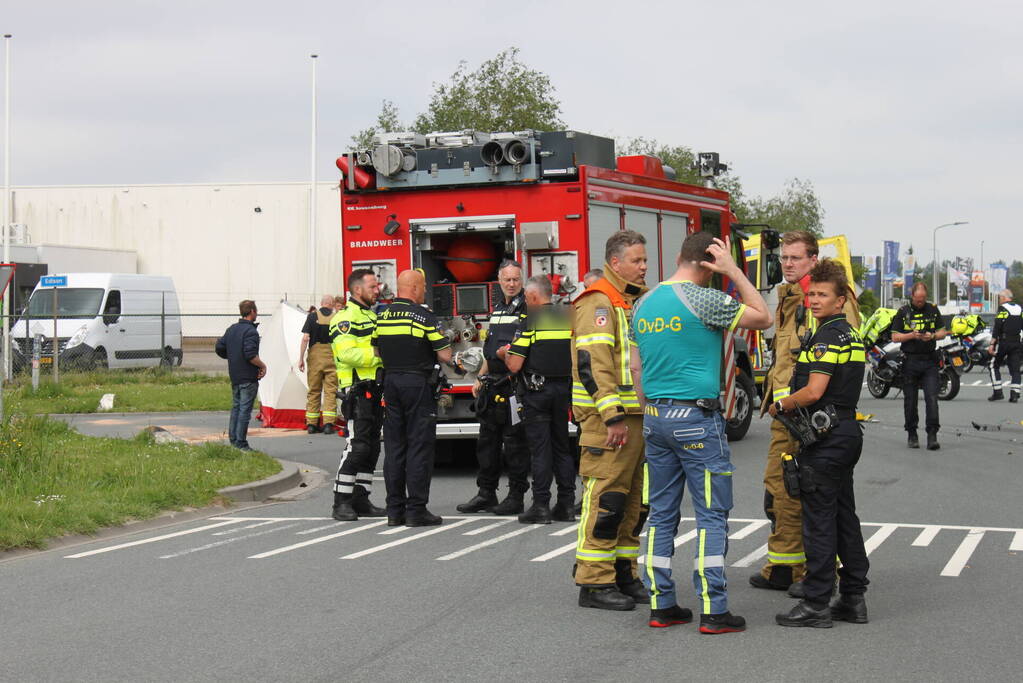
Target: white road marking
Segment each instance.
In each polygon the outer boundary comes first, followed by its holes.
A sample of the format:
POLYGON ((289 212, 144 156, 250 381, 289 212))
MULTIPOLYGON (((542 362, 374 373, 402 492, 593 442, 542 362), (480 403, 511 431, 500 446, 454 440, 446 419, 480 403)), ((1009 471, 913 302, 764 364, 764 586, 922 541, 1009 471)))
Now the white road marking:
POLYGON ((387 520, 382 520, 336 533, 319 537, 262 553, 251 556, 247 559, 261 559, 323 542, 384 525, 387 520))
POLYGON ((422 538, 453 529, 471 522, 479 517, 462 519, 449 524, 444 524, 423 532, 387 543, 343 556, 339 559, 356 559, 422 538))
POLYGON ((436 558, 438 561, 445 561, 458 558, 485 547, 491 546, 508 539, 525 533, 533 530, 537 525, 530 525, 507 533, 502 535, 468 547, 458 551, 436 558))
POLYGON ((864 546, 865 551, 868 556, 888 538, 899 526, 895 524, 884 524, 865 541, 864 546))
POLYGON ((347 523, 335 521, 334 523, 323 526, 315 527, 314 528, 296 532, 296 535, 308 535, 322 530, 334 528, 338 526, 347 523))
POLYGON ((745 527, 728 536, 730 540, 739 540, 745 538, 755 532, 762 527, 768 524, 768 520, 758 520, 750 523, 745 527))
POLYGON ((1019 552, 1023 551, 1023 531, 1017 531, 1014 536, 1009 548, 1009 551, 1015 552, 1019 552))
POLYGON ((228 520, 191 529, 125 543, 66 556, 65 559, 76 559, 136 546, 155 542, 167 539, 195 533, 236 523, 247 520, 241 519, 232 519, 228 520))
POLYGON ((971 386, 981 386, 983 383, 982 379, 977 381, 973 382, 971 386))
POLYGON ((983 538, 985 530, 981 528, 974 528, 969 530, 961 543, 940 574, 942 576, 959 576, 962 570, 983 538))
POLYGON ((933 525, 924 528, 912 543, 911 545, 921 547, 929 546, 933 540, 940 531, 942 527, 933 525))
POLYGON ((561 536, 570 534, 578 531, 579 524, 576 523, 559 530, 551 533, 550 536, 561 536))
POLYGON ((510 522, 512 520, 503 520, 468 531, 463 533, 463 535, 468 536, 481 534, 510 522))
POLYGON ((232 535, 244 530, 277 523, 276 519, 271 521, 260 522, 242 527, 238 527, 224 531, 211 533, 212 536, 221 536, 232 535))
POLYGON ((768 548, 767 544, 764 544, 751 553, 730 565, 734 567, 746 567, 750 566, 760 558, 766 555, 768 548))
POLYGON ((252 538, 298 526, 299 523, 295 523, 277 527, 258 532, 236 536, 223 540, 214 542, 201 546, 192 548, 167 555, 159 556, 159 559, 171 559, 190 554, 210 549, 235 542, 240 540, 252 538))
POLYGON ((532 562, 542 562, 547 561, 553 558, 567 553, 577 547, 577 541, 572 543, 568 544, 544 554, 531 559, 532 562))
POLYGON ((676 548, 689 541, 695 538, 698 534, 698 530, 694 529, 674 539, 674 545, 676 548))

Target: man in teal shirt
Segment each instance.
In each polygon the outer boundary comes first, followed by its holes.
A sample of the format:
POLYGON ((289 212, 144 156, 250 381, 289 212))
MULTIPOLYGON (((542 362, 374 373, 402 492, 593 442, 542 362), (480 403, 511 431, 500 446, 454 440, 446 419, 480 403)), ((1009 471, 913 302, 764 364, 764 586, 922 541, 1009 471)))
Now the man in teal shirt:
POLYGON ((632 322, 642 372, 632 373, 647 402, 644 418, 650 508, 645 571, 651 598, 650 626, 660 627, 689 622, 693 612, 678 606, 671 567, 683 491, 687 481, 695 510, 697 533, 693 580, 702 608, 700 632, 714 634, 745 630, 745 619, 728 611, 724 563, 727 541, 727 522, 732 503, 732 468, 719 401, 724 330, 731 331, 740 326, 750 329, 765 329, 773 323, 767 305, 730 256, 730 245, 704 231, 688 236, 682 246, 675 275, 655 287, 637 303, 632 322), (718 290, 706 287, 714 273, 722 274, 734 283, 744 304, 718 290))

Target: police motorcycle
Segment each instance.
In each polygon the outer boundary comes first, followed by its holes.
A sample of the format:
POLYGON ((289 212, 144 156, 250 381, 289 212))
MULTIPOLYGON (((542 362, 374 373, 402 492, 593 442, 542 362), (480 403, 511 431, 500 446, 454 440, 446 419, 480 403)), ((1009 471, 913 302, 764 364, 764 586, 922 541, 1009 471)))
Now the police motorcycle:
MULTIPOLYGON (((867 389, 874 398, 885 398, 894 387, 900 390, 904 382, 902 374, 905 358, 901 348, 901 344, 891 341, 890 318, 886 321, 887 327, 879 325, 874 315, 870 317, 861 330, 867 353, 867 364, 865 378, 867 389)), ((939 367, 939 376, 938 399, 946 401, 954 399, 960 391, 960 375, 966 362, 966 350, 960 343, 953 341, 937 348, 939 367)))
POLYGON ((968 372, 975 366, 987 367, 992 357, 989 352, 992 342, 992 336, 983 320, 978 316, 961 313, 952 319, 950 327, 950 337, 960 343, 965 350, 967 357, 963 373, 968 372))

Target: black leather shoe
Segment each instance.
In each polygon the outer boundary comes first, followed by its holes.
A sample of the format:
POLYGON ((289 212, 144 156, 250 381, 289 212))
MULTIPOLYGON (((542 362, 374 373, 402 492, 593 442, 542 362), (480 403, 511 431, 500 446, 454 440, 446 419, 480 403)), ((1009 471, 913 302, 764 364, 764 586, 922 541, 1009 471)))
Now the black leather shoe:
POLYGON ((988 401, 998 401, 1004 399, 1004 393, 1000 390, 994 390, 992 395, 988 397, 988 401))
POLYGON ((914 449, 919 448, 919 441, 918 436, 916 432, 909 432, 908 437, 907 444, 909 448, 914 449))
POLYGON ((940 444, 938 443, 936 434, 927 433, 927 444, 926 446, 927 450, 936 450, 940 449, 940 444))
POLYGON ((387 525, 389 527, 393 527, 404 526, 406 522, 405 516, 388 516, 387 525))
POLYGON ((651 610, 650 618, 648 623, 650 627, 663 628, 681 624, 689 623, 692 619, 692 610, 675 605, 669 608, 651 610))
POLYGON ((350 502, 341 502, 334 505, 332 513, 333 518, 338 521, 357 521, 359 517, 357 513, 350 502))
POLYGON ((335 427, 332 423, 327 423, 322 427, 321 433, 324 434, 331 435, 335 433, 335 427))
POLYGON ((830 607, 832 619, 852 623, 868 623, 867 609, 864 596, 861 594, 842 594, 832 602, 830 607))
POLYGON ((529 509, 523 513, 518 515, 518 522, 525 524, 551 524, 552 520, 552 514, 550 508, 544 504, 534 503, 529 509))
POLYGON ((408 516, 405 522, 405 526, 410 527, 435 526, 442 524, 443 520, 442 517, 432 514, 428 510, 424 510, 424 512, 414 517, 408 516))
POLYGON ((790 586, 775 583, 765 577, 760 573, 749 576, 749 581, 750 585, 756 588, 781 591, 785 591, 790 586))
POLYGON ((310 434, 316 434, 320 432, 319 426, 311 424, 307 424, 307 433, 310 434))
POLYGON ((368 496, 353 498, 352 506, 356 513, 362 517, 384 517, 388 515, 386 509, 373 505, 368 496))
POLYGON ((493 514, 502 516, 515 515, 524 512, 524 503, 522 494, 516 494, 511 493, 500 503, 492 509, 493 514))
POLYGON ((581 586, 578 602, 579 606, 616 611, 629 611, 635 609, 635 601, 630 597, 620 592, 617 587, 595 587, 581 586))
POLYGON ((791 584, 787 590, 787 593, 790 597, 798 599, 803 599, 805 596, 804 587, 802 582, 798 581, 791 584))
POLYGON ((1020 395, 1018 392, 1010 392, 1009 403, 1016 403, 1019 401, 1020 395))
POLYGON ((622 593, 632 598, 636 604, 650 604, 649 591, 640 579, 634 579, 630 581, 616 583, 618 590, 622 593))
POLYGON ((718 614, 702 614, 701 617, 699 631, 704 634, 717 634, 746 631, 746 622, 744 618, 737 615, 733 615, 729 612, 718 614))
POLYGON ((800 627, 832 628, 833 624, 830 608, 826 606, 821 609, 814 609, 806 600, 801 600, 786 614, 776 614, 776 623, 783 626, 800 627))
POLYGON ((576 520, 576 516, 573 510, 573 506, 572 502, 564 502, 559 501, 551 510, 551 517, 553 521, 564 522, 573 522, 576 520))
POLYGON ((495 492, 481 489, 475 496, 465 503, 456 506, 457 511, 463 513, 467 513, 492 512, 494 507, 498 506, 498 501, 495 492))

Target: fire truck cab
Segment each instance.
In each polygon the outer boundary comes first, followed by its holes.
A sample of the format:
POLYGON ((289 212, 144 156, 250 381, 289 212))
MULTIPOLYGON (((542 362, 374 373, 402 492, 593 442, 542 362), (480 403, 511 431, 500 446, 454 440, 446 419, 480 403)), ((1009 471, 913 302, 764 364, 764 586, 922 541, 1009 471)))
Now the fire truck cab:
MULTIPOLYGON (((428 283, 426 303, 438 317, 453 348, 455 362, 445 370, 451 385, 438 405, 438 438, 474 438, 478 433, 471 392, 490 309, 504 297, 497 282, 497 268, 502 259, 513 259, 523 264, 523 279, 541 273, 551 278, 556 301, 569 302, 582 292, 582 276, 590 269, 603 267, 605 241, 615 231, 630 229, 645 235, 649 260, 648 285, 663 280, 675 272, 677 255, 686 234, 702 230, 726 237, 734 221, 727 192, 674 181, 674 171, 652 156, 615 156, 614 140, 574 131, 486 133, 463 131, 425 135, 404 132, 379 134, 372 149, 353 150, 336 160, 343 175, 340 192, 344 273, 357 268, 372 268, 382 282, 381 300, 393 298, 399 271, 421 267, 428 283)), ((729 439, 742 439, 748 428, 756 400, 751 357, 753 335, 735 337, 734 371, 735 400, 729 424, 729 439)), ((732 241, 736 262, 743 264, 741 240, 732 241)), ((732 292, 732 284, 717 277, 715 285, 732 292)))

